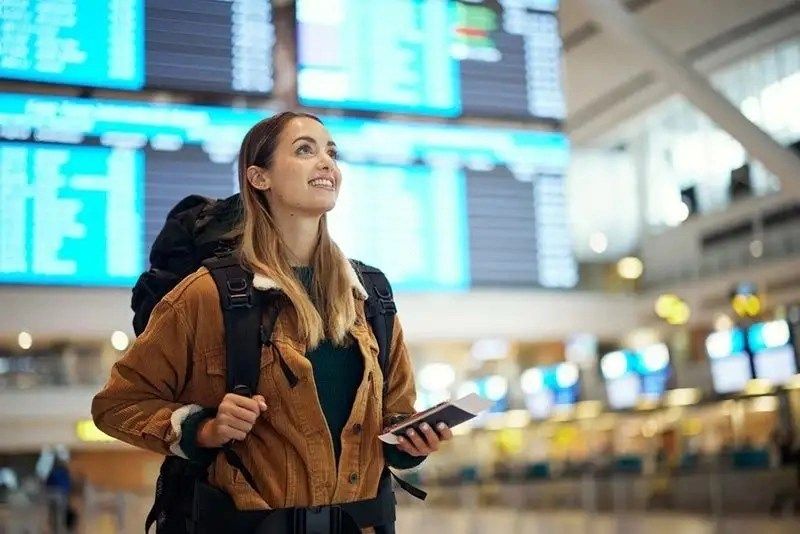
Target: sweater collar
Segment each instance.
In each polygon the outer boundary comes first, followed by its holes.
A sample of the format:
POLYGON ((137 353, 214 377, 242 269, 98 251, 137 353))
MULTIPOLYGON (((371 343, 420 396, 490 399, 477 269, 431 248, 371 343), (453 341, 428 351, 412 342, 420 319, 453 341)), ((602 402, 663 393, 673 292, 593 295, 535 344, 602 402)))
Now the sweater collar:
MULTIPOLYGON (((345 260, 345 266, 347 277, 355 296, 362 301, 368 299, 368 294, 350 261, 345 260)), ((282 291, 284 289, 277 281, 266 275, 259 273, 254 273, 253 285, 257 290, 266 291, 272 289, 277 289, 282 291)))

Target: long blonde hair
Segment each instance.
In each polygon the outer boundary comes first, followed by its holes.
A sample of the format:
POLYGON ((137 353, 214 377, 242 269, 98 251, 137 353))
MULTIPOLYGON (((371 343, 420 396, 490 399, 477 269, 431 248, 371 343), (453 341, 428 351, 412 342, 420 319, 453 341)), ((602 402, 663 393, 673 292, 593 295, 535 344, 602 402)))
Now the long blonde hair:
POLYGON ((310 297, 294 273, 285 243, 271 214, 266 195, 252 186, 247 179, 247 168, 253 165, 270 169, 281 132, 288 122, 295 118, 303 117, 322 122, 313 115, 286 111, 261 121, 251 128, 243 139, 238 160, 238 176, 244 213, 239 253, 244 265, 257 273, 261 273, 275 280, 292 303, 296 313, 299 339, 313 349, 326 337, 337 345, 345 344, 348 332, 356 320, 356 305, 348 272, 348 260, 328 234, 326 215, 321 216, 317 243, 311 260, 314 276, 310 297))

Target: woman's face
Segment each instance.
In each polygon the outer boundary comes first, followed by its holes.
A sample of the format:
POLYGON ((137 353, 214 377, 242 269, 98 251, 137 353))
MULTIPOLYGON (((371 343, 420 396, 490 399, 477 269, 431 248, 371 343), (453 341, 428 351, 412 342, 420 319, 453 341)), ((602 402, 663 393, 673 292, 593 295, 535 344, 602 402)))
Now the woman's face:
POLYGON ((266 169, 255 167, 248 168, 248 178, 253 186, 264 191, 271 209, 312 216, 321 216, 335 206, 341 182, 341 175, 338 167, 336 146, 326 128, 315 120, 304 117, 295 117, 287 123, 280 135, 270 168, 266 169))

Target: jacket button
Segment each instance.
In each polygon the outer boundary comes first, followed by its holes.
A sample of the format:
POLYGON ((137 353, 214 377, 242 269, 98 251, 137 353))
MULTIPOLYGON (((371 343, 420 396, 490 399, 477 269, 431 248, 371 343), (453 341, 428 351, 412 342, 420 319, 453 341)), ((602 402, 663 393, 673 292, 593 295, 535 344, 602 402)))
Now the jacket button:
POLYGON ((356 434, 361 434, 361 433, 363 429, 362 425, 360 423, 356 423, 353 427, 353 433, 356 434))
POLYGON ((349 476, 349 481, 351 484, 355 484, 357 483, 359 479, 359 475, 356 473, 351 473, 349 476))

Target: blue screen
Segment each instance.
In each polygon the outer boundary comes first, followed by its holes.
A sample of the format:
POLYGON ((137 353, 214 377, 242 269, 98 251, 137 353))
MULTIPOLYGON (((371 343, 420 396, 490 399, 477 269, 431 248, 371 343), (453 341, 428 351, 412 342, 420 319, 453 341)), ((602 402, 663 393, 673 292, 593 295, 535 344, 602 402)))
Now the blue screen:
POLYGON ((434 169, 424 166, 371 165, 345 163, 341 166, 346 185, 329 217, 331 234, 341 248, 350 255, 372 265, 380 265, 390 280, 400 281, 397 285, 398 290, 468 289, 469 285, 469 248, 467 230, 465 176, 459 169, 434 169))
POLYGON ((143 224, 142 211, 143 162, 141 154, 133 150, 59 145, 38 145, 26 143, 0 143, 0 210, 3 214, 0 241, 0 281, 33 284, 131 285, 142 269, 143 224))
POLYGON ((267 0, 186 1, 161 0, 3 0, 0 9, 0 78, 118 89, 153 88, 231 94, 266 94, 272 91, 274 80, 272 54, 275 42, 271 3, 267 0))
POLYGON ((512 3, 495 0, 476 2, 449 0, 383 0, 379 3, 357 0, 297 0, 298 98, 303 105, 456 117, 466 115, 518 118, 534 117, 560 119, 564 117, 564 103, 560 75, 561 44, 555 12, 557 1, 519 0, 512 3))
POLYGON ((140 89, 144 82, 144 0, 77 0, 56 2, 43 0, 4 0, 0 6, 0 77, 27 80, 128 89, 140 89))
POLYGON ((566 407, 576 404, 580 394, 580 372, 575 364, 566 363, 557 365, 537 367, 527 370, 521 375, 522 383, 522 389, 526 406, 533 417, 538 419, 550 417, 558 407, 566 407))
MULTIPOLYGON (((542 132, 322 117, 340 149, 344 182, 339 202, 330 216, 332 234, 346 254, 384 269, 399 291, 444 291, 486 286, 529 286, 570 287, 577 282, 577 269, 568 237, 562 175, 567 163, 568 145, 564 135, 542 132), (539 229, 547 228, 548 240, 540 239, 539 229)), ((184 197, 193 193, 218 198, 237 192, 236 158, 242 138, 252 125, 271 114, 269 110, 242 109, 9 94, 0 94, 0 138, 8 147, 3 158, 4 187, 10 188, 6 166, 15 165, 17 188, 26 187, 27 201, 19 201, 14 192, 3 195, 1 234, 15 237, 1 239, 4 248, 0 282, 116 285, 129 286, 146 264, 147 251, 164 223, 168 210, 184 197), (34 206, 49 206, 54 195, 73 211, 57 212, 59 230, 75 233, 55 241, 33 224, 34 206), (42 265, 30 251, 46 250, 54 259, 74 262, 69 270, 42 265), (60 173, 57 182, 39 182, 50 176, 31 161, 50 161, 49 173, 60 173), (124 242, 124 253, 106 252, 124 242)))

